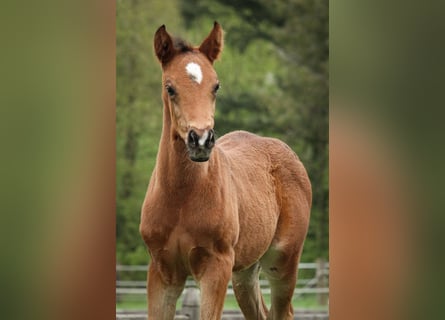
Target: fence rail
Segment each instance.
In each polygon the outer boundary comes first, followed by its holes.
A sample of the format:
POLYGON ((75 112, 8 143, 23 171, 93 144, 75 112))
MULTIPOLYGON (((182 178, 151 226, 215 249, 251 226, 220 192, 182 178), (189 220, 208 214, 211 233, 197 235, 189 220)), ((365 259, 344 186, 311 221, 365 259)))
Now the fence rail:
MULTIPOLYGON (((294 292, 294 296, 298 296, 302 294, 329 294, 329 289, 327 286, 327 279, 329 275, 329 263, 325 262, 317 262, 311 263, 305 262, 307 263, 300 263, 298 269, 301 270, 307 270, 312 269, 316 271, 314 278, 308 279, 299 279, 298 284, 299 286, 303 285, 303 287, 297 287, 294 292)), ((129 294, 133 295, 142 295, 146 294, 146 281, 128 280, 116 280, 116 295, 123 295, 129 294)), ((146 265, 116 265, 116 272, 147 272, 148 266, 146 265)), ((267 280, 260 280, 260 286, 263 294, 270 294, 269 284, 267 280)), ((196 287, 194 280, 187 280, 185 287, 187 288, 192 287, 196 287)), ((227 295, 235 295, 230 281, 227 291, 227 295)))
MULTIPOLYGON (((294 292, 294 295, 306 294, 314 294, 325 293, 323 294, 329 293, 329 288, 296 288, 294 292)), ((116 292, 118 295, 129 294, 139 295, 143 295, 147 292, 145 288, 118 288, 117 287, 116 292)), ((270 288, 261 289, 261 293, 268 295, 271 293, 270 288)), ((234 295, 234 292, 229 283, 229 287, 227 291, 227 295, 234 295)))
MULTIPOLYGON (((116 265, 116 271, 145 271, 145 273, 148 269, 148 266, 146 265, 116 265)), ((318 264, 315 262, 313 263, 301 262, 298 267, 299 271, 301 269, 317 269, 318 264)), ((327 269, 329 269, 329 263, 325 262, 323 266, 327 269)))
MULTIPOLYGON (((116 287, 119 288, 123 287, 128 288, 145 288, 147 283, 144 279, 144 281, 132 280, 117 280, 116 283, 116 287)), ((312 279, 298 279, 298 285, 304 286, 308 284, 310 285, 313 281, 312 279)), ((268 287, 269 285, 268 281, 266 280, 259 280, 260 286, 262 288, 268 287)), ((194 280, 187 280, 185 286, 186 288, 195 286, 195 284, 194 280)))

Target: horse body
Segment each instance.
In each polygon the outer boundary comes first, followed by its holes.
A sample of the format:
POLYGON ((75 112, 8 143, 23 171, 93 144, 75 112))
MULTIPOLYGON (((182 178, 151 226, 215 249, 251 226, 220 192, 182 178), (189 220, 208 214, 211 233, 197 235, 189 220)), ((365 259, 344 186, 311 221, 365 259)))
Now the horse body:
POLYGON ((152 258, 148 273, 148 285, 149 319, 173 319, 177 300, 184 287, 187 276, 192 274, 201 288, 201 320, 220 319, 228 282, 232 278, 235 294, 246 319, 292 319, 291 299, 296 280, 296 271, 308 225, 311 200, 311 187, 305 169, 295 154, 282 142, 276 139, 264 138, 242 131, 230 133, 214 141, 213 134, 214 90, 217 79, 211 64, 222 49, 222 31, 216 23, 212 32, 199 48, 183 53, 183 49, 176 49, 164 29, 160 28, 155 36, 155 50, 164 70, 163 79, 166 89, 163 94, 164 106, 164 122, 157 160, 142 208, 140 231, 152 258), (261 295, 258 280, 260 266, 271 281, 272 305, 268 312, 261 295), (207 88, 213 95, 205 94, 180 95, 185 87, 189 91, 207 88), (178 77, 171 71, 174 66, 186 71, 178 77))
POLYGON ((228 159, 228 164, 236 191, 238 205, 237 209, 241 232, 238 243, 235 248, 236 255, 234 271, 239 270, 249 266, 263 256, 267 249, 278 247, 281 243, 286 248, 285 241, 295 242, 292 234, 305 236, 308 223, 311 199, 310 183, 305 170, 298 158, 289 147, 279 140, 270 138, 263 138, 247 132, 237 131, 226 135, 220 138, 217 143, 228 159), (283 235, 288 229, 290 234, 283 235), (294 203, 294 209, 290 205, 294 203))

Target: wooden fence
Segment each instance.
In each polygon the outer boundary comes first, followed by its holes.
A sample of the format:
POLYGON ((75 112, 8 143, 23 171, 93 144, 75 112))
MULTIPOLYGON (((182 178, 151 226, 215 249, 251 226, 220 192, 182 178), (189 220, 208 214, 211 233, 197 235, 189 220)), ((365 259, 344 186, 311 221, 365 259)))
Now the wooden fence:
MULTIPOLYGON (((294 296, 298 296, 304 294, 316 294, 319 305, 328 305, 328 290, 329 264, 320 259, 314 263, 299 263, 299 269, 315 269, 315 277, 308 279, 299 279, 298 283, 304 285, 295 289, 294 296)), ((177 313, 175 320, 199 320, 199 292, 193 280, 188 280, 182 298, 182 307, 177 313)), ((116 280, 116 291, 117 299, 128 294, 135 295, 146 295, 146 281, 122 280, 116 280)), ((328 311, 310 310, 296 310, 294 319, 307 320, 329 320, 328 311)), ((116 319, 120 320, 127 319, 136 320, 147 319, 146 311, 117 310, 116 319)), ((116 265, 117 275, 120 272, 147 272, 147 266, 132 266, 116 265)), ((244 319, 240 311, 232 310, 225 310, 223 315, 222 320, 239 320, 244 319)), ((261 290, 263 294, 270 294, 270 289, 267 280, 260 280, 261 290)), ((234 295, 233 289, 230 284, 227 291, 227 295, 234 295)))

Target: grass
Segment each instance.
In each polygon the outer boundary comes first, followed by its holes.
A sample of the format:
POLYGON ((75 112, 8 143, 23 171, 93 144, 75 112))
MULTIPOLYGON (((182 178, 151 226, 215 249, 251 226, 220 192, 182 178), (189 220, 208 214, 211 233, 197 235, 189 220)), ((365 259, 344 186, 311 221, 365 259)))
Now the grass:
MULTIPOLYGON (((135 310, 146 310, 147 306, 146 297, 145 295, 125 295, 116 304, 116 309, 135 310)), ((323 306, 318 304, 316 295, 312 294, 305 294, 301 296, 293 299, 293 306, 295 310, 302 309, 323 310, 327 310, 327 306, 323 306)), ((234 296, 232 295, 227 295, 225 301, 224 310, 239 310, 239 307, 234 296)), ((270 306, 270 295, 263 295, 267 306, 270 306)), ((177 310, 181 309, 182 301, 183 300, 179 299, 176 308, 177 310)))

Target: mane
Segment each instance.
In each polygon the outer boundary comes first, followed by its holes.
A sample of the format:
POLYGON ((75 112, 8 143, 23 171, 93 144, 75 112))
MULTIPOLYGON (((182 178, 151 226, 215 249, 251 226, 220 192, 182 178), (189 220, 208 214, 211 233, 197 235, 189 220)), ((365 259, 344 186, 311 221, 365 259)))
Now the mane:
POLYGON ((191 44, 180 38, 176 38, 173 40, 174 48, 177 50, 183 53, 186 52, 190 52, 194 50, 193 46, 191 44))

